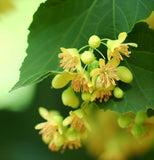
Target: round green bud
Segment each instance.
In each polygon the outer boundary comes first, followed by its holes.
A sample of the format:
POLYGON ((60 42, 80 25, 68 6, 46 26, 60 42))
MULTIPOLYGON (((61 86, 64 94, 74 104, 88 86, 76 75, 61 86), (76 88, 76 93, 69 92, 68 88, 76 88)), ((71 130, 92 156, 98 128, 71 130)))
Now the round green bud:
POLYGON ((99 61, 98 60, 94 60, 91 64, 88 65, 88 72, 90 73, 93 69, 98 68, 99 64, 99 61))
POLYGON ((128 83, 132 82, 133 78, 133 76, 131 72, 127 67, 123 66, 121 66, 117 67, 117 69, 118 71, 116 73, 119 78, 122 82, 128 83))
POLYGON ((62 88, 68 84, 71 79, 71 75, 67 73, 60 73, 62 74, 58 74, 53 78, 52 83, 52 87, 58 89, 58 88, 62 88))
POLYGON ((126 116, 122 115, 118 118, 118 124, 121 128, 125 128, 129 127, 132 121, 132 119, 126 116))
POLYGON ((118 87, 115 87, 115 88, 113 92, 114 97, 119 99, 123 97, 124 94, 123 90, 118 87))
POLYGON ((96 58, 92 52, 90 51, 84 51, 81 55, 81 59, 84 64, 89 64, 93 62, 96 58))
POLYGON ((80 134, 81 133, 77 132, 78 131, 72 128, 68 128, 67 133, 66 131, 66 136, 69 141, 75 141, 76 139, 80 139, 80 134))
POLYGON ((45 144, 49 144, 52 139, 52 137, 48 136, 45 135, 44 137, 42 134, 42 139, 45 144))
POLYGON ((139 111, 136 115, 135 119, 135 123, 138 124, 142 124, 145 120, 147 118, 147 114, 143 111, 139 111))
POLYGON ((64 105, 74 108, 77 108, 79 105, 79 99, 75 94, 72 88, 70 86, 69 88, 63 91, 62 96, 62 101, 64 105))
POLYGON ((59 147, 63 145, 65 140, 64 136, 58 133, 54 135, 54 142, 57 147, 59 147))
POLYGON ((60 115, 56 115, 52 116, 53 121, 60 125, 62 123, 63 119, 64 118, 60 115))
POLYGON ((96 35, 92 35, 89 39, 88 44, 89 42, 90 47, 94 48, 98 48, 100 46, 101 42, 100 38, 96 35))
POLYGON ((136 125, 135 124, 131 130, 132 135, 135 136, 141 136, 145 134, 147 132, 149 128, 148 126, 145 126, 137 124, 136 125))
POLYGON ((81 96, 82 100, 86 102, 89 102, 91 99, 91 94, 88 92, 83 92, 81 96))

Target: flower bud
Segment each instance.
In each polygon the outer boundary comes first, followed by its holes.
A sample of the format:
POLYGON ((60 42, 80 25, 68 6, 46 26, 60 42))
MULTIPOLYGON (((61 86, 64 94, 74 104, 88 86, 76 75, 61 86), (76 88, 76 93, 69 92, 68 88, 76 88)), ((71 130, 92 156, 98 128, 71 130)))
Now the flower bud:
POLYGON ((58 89, 58 88, 62 88, 68 84, 72 77, 71 74, 65 73, 60 73, 62 74, 58 74, 53 78, 52 83, 52 87, 58 89))
POLYGON ((93 69, 98 68, 99 64, 99 61, 98 60, 94 60, 91 64, 88 65, 88 72, 90 73, 93 69))
POLYGON ((75 130, 76 129, 70 128, 69 128, 66 133, 66 136, 69 141, 75 141, 76 139, 80 139, 80 133, 75 130))
POLYGON ((133 76, 131 72, 127 67, 123 66, 121 66, 117 67, 117 69, 118 71, 116 73, 121 81, 127 83, 128 83, 132 82, 133 78, 133 76))
POLYGON ((83 92, 81 96, 83 101, 88 102, 89 102, 91 98, 91 94, 88 92, 83 92))
POLYGON ((52 138, 53 137, 49 136, 44 135, 46 136, 42 135, 42 140, 45 144, 49 144, 52 139, 52 138))
POLYGON ((55 146, 59 147, 63 145, 65 140, 64 136, 58 133, 54 135, 54 142, 55 146))
POLYGON ((63 90, 62 96, 62 100, 64 105, 74 108, 77 108, 79 105, 79 99, 75 94, 72 88, 70 86, 69 88, 64 91, 63 90))
POLYGON ((128 116, 121 115, 118 119, 118 124, 121 128, 125 128, 129 127, 132 121, 131 118, 127 117, 128 116))
POLYGON ((113 92, 114 97, 119 99, 123 97, 124 94, 123 90, 118 87, 115 87, 115 88, 113 92))
POLYGON ((147 118, 147 114, 143 111, 139 111, 136 116, 135 119, 135 123, 138 124, 142 124, 145 120, 147 118))
POLYGON ((141 136, 145 134, 149 128, 150 127, 146 126, 135 124, 137 125, 134 125, 131 131, 131 132, 133 135, 134 136, 141 136))
POLYGON ((93 62, 96 58, 92 52, 90 51, 84 51, 81 55, 81 59, 84 64, 89 64, 93 62))
POLYGON ((94 48, 98 48, 100 46, 101 42, 100 38, 96 35, 92 35, 89 39, 88 44, 89 42, 90 47, 94 48))

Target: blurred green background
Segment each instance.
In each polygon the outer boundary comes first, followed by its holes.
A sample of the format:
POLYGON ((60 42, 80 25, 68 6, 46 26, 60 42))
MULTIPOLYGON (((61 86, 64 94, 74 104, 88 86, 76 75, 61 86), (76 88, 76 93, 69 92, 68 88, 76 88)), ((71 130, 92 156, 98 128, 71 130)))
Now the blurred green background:
MULTIPOLYGON (((68 111, 68 107, 64 109, 62 104, 60 100, 60 95, 61 97, 59 90, 52 90, 51 92, 50 86, 51 78, 48 78, 39 84, 37 88, 35 97, 30 106, 23 112, 0 111, 0 124, 1 128, 0 137, 0 160, 56 160, 91 160, 95 160, 96 158, 95 157, 91 157, 84 148, 78 150, 74 150, 72 151, 66 150, 64 154, 58 153, 54 153, 49 150, 48 149, 47 145, 45 145, 41 139, 41 137, 38 133, 38 131, 34 130, 34 126, 39 122, 42 122, 42 119, 38 113, 38 108, 39 106, 43 106, 49 109, 56 109, 60 111, 65 116, 68 111), (56 103, 51 102, 53 101, 56 102, 56 103)), ((154 155, 153 150, 146 155, 138 157, 135 157, 131 160, 153 160, 154 155)))

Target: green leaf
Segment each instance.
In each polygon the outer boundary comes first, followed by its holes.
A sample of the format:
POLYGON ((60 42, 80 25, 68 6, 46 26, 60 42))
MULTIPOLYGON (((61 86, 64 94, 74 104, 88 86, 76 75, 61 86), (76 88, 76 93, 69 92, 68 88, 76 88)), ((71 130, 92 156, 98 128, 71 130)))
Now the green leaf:
POLYGON ((120 83, 119 85, 124 91, 124 95, 123 99, 119 100, 112 98, 106 103, 101 104, 101 107, 105 109, 110 109, 116 111, 120 113, 125 113, 131 111, 135 113, 136 113, 141 110, 145 111, 149 108, 150 108, 154 109, 154 64, 154 44, 153 46, 154 38, 154 31, 148 28, 148 24, 142 22, 137 24, 136 24, 133 30, 129 35, 127 40, 129 41, 127 42, 134 42, 138 44, 138 48, 136 49, 132 49, 132 53, 130 58, 125 58, 125 62, 124 65, 126 65, 131 71, 133 73, 134 79, 132 83, 128 84, 120 83))
POLYGON ((49 0, 40 6, 37 12, 35 13, 33 21, 29 29, 30 33, 28 39, 29 46, 27 50, 27 56, 24 61, 20 70, 21 71, 20 78, 16 85, 12 89, 16 89, 22 86, 38 83, 49 75, 53 72, 60 71, 59 65, 59 61, 57 55, 60 51, 60 47, 70 48, 73 47, 79 48, 87 43, 89 36, 93 34, 97 34, 101 37, 116 38, 119 33, 123 31, 130 32, 133 27, 135 23, 148 17, 153 9, 154 9, 153 0, 131 0, 127 1, 121 0, 49 0))

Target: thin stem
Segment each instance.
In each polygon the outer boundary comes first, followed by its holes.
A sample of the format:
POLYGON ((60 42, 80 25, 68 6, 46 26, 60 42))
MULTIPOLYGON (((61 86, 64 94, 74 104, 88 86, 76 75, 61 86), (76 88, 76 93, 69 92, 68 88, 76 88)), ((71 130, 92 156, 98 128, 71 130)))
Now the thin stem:
POLYGON ((83 47, 79 49, 79 52, 84 49, 90 46, 88 45, 84 46, 83 47))
POLYGON ((106 43, 102 42, 100 43, 104 45, 107 47, 106 43))
POLYGON ((96 51, 105 59, 104 55, 97 49, 95 48, 96 51))
POLYGON ((84 71, 88 65, 86 64, 83 69, 84 71))
POLYGON ((111 40, 107 38, 103 38, 103 39, 100 40, 102 41, 107 40, 111 40))

